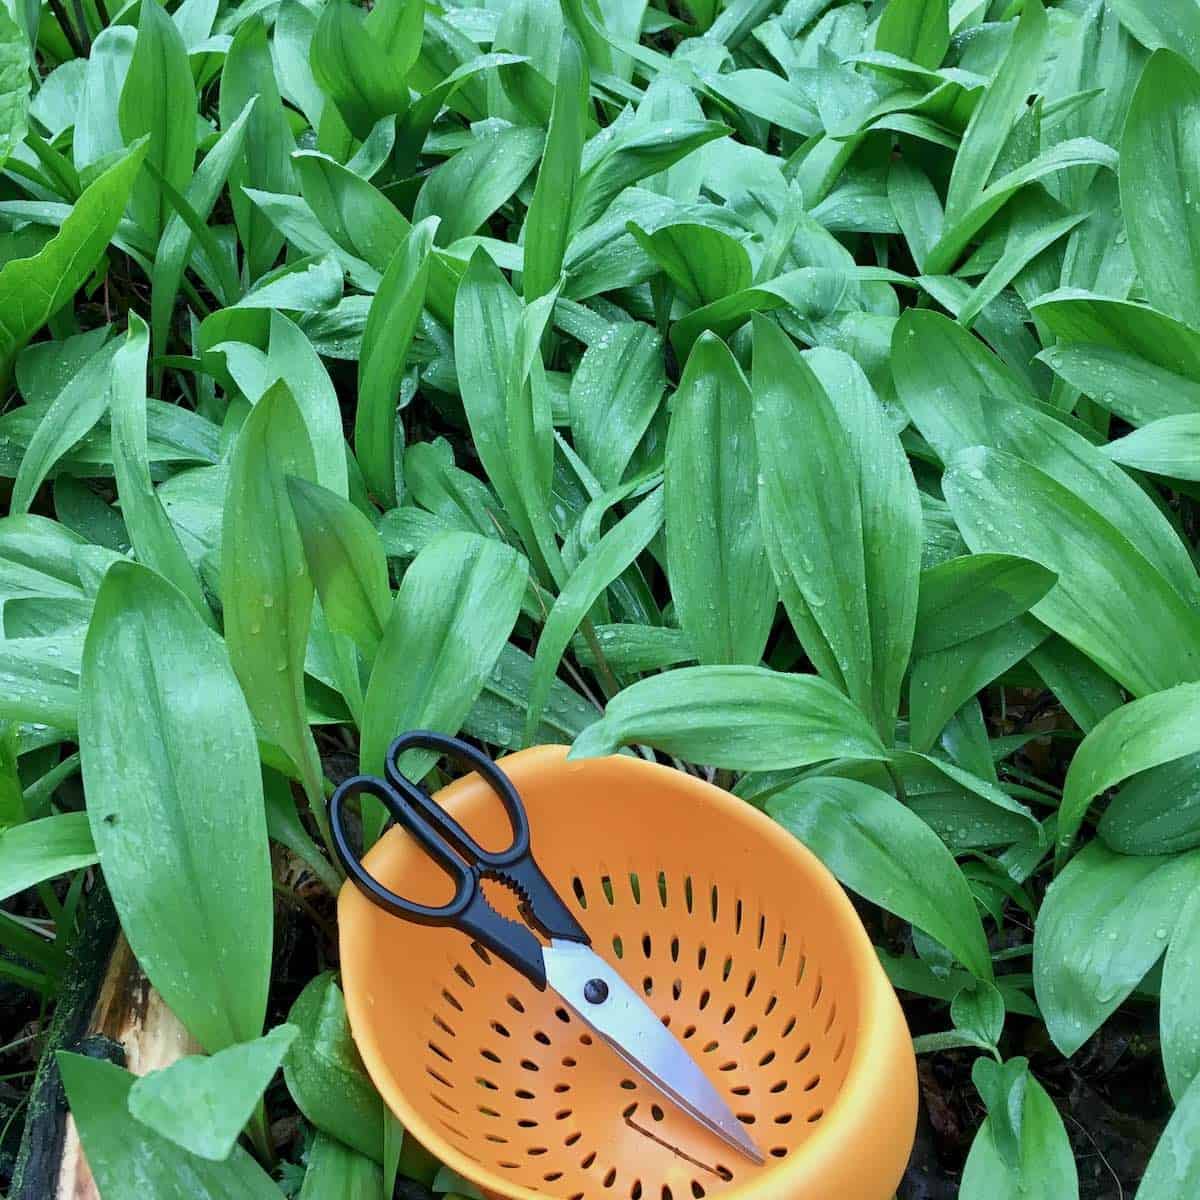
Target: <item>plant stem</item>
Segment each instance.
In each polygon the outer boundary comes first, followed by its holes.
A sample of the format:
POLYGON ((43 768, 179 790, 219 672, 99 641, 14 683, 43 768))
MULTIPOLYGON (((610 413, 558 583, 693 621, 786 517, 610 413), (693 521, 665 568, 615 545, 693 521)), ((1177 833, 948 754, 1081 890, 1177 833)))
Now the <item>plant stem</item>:
POLYGON ((246 1131, 254 1147, 257 1156, 262 1164, 269 1169, 275 1165, 276 1157, 269 1133, 266 1117, 264 1100, 260 1097, 248 1124, 246 1131))
POLYGON ((892 783, 896 799, 901 803, 907 805, 907 795, 902 778, 894 763, 890 759, 886 761, 885 767, 892 783))

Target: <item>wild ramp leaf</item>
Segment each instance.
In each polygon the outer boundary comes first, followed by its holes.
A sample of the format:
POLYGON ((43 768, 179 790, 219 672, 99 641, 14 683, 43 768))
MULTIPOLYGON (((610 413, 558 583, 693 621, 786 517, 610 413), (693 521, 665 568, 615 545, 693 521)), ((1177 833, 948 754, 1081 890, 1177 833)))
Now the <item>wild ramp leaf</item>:
POLYGON ((262 1168, 238 1146, 224 1162, 211 1162, 193 1155, 149 1129, 130 1114, 127 1103, 135 1077, 108 1062, 59 1051, 58 1062, 68 1099, 91 1171, 106 1200, 139 1200, 150 1195, 163 1200, 190 1200, 198 1195, 218 1200, 280 1200, 282 1193, 262 1168))
POLYGON ((1033 558, 1058 576, 1056 584, 1031 610, 1033 615, 1080 648, 1137 697, 1200 677, 1200 619, 1158 571, 1100 514, 1046 474, 1010 454, 978 447, 955 456, 942 481, 945 493, 967 541, 976 552, 1007 552, 1033 558), (1039 514, 1035 523, 1028 519, 1031 511, 1039 514))
POLYGON ((1182 480, 1200 481, 1200 413, 1189 413, 1155 420, 1102 448, 1113 461, 1127 467, 1182 480))
POLYGON ((993 978, 991 959, 976 906, 965 879, 949 851, 929 826, 893 797, 858 781, 816 776, 786 789, 767 804, 769 814, 812 850, 848 888, 909 921, 937 939, 980 979, 993 978))
POLYGON ((865 716, 836 688, 818 677, 789 675, 754 666, 686 667, 642 679, 610 700, 603 718, 583 731, 574 742, 569 756, 577 758, 613 753, 624 744, 647 744, 692 761, 735 770, 772 770, 805 765, 837 757, 885 760, 886 752, 865 716))
POLYGON ((27 127, 27 115, 29 103, 29 71, 30 59, 28 38, 6 10, 0 17, 0 167, 4 164, 13 150, 21 141, 27 127))
POLYGON ((1036 922, 1033 965, 1037 997, 1050 1037, 1063 1054, 1072 1056, 1116 1009, 1164 953, 1186 899, 1200 884, 1200 852, 1163 856, 1129 856, 1117 855, 1095 840, 1078 853, 1049 888, 1036 922))
POLYGON ((1171 1093, 1177 1104, 1181 1104, 1188 1090, 1200 1075, 1200 1015, 1194 1002, 1194 981, 1200 966, 1200 890, 1196 890, 1184 903, 1164 961, 1161 990, 1160 1025, 1163 1063, 1171 1093))
POLYGON ((741 662, 755 666, 763 654, 779 598, 770 570, 760 521, 751 391, 733 355, 721 341, 706 333, 695 343, 676 392, 668 434, 664 480, 668 571, 680 625, 700 661, 707 665, 741 662))
POLYGON ((147 141, 136 142, 125 156, 102 172, 83 192, 63 222, 56 236, 32 257, 10 260, 0 270, 0 385, 7 382, 15 356, 51 316, 58 311, 85 282, 101 258, 117 227, 147 151, 147 141))
POLYGON ((0 831, 0 899, 6 899, 34 885, 68 872, 92 865, 99 861, 85 812, 70 812, 57 814, 22 823, 0 831))
POLYGON ((272 928, 271 873, 255 730, 223 646, 180 592, 146 567, 117 562, 103 579, 85 646, 81 682, 79 742, 92 832, 104 874, 130 945, 149 978, 191 1033, 211 1052, 259 1036, 263 1022, 271 960, 272 928))

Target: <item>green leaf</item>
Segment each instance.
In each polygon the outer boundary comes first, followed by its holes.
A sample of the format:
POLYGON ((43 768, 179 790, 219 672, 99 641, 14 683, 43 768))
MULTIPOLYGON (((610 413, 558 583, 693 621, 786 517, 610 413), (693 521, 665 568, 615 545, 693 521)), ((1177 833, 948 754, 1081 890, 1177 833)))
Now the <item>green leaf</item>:
POLYGON ((722 341, 707 333, 696 341, 675 394, 667 440, 664 480, 668 574, 679 623, 695 656, 705 665, 742 663, 755 666, 761 659, 779 600, 767 558, 758 506, 757 464, 750 388, 732 354, 722 341))
MULTIPOLYGON (((1026 1059, 1015 1059, 1004 1067, 1020 1066, 1020 1085, 1002 1096, 1015 1112, 989 1102, 989 1114, 978 1130, 965 1165, 960 1194, 963 1200, 1076 1200, 1079 1194, 1075 1161, 1062 1119, 1049 1096, 1028 1070, 1026 1059)), ((981 1058, 975 1071, 988 1067, 997 1070, 994 1064, 981 1058)))
POLYGON ((876 28, 875 45, 877 50, 887 52, 928 68, 936 68, 940 66, 948 48, 950 39, 949 9, 948 0, 889 0, 876 28))
POLYGON ((1164 314, 1139 304, 1078 292, 1057 292, 1036 301, 1030 309, 1060 342, 1038 355, 1062 378, 1102 406, 1137 426, 1164 417, 1200 412, 1200 333, 1164 314))
POLYGON ((1093 798, 1136 773, 1200 752, 1200 683, 1187 683, 1132 701, 1106 716, 1084 739, 1073 758, 1065 782, 1058 827, 1060 861, 1069 851, 1093 798))
POLYGON ((1182 480, 1200 481, 1200 412, 1158 419, 1102 448, 1113 461, 1124 466, 1182 480))
POLYGON ((779 328, 759 318, 755 326, 754 387, 762 523, 777 585, 799 639, 821 674, 844 690, 870 718, 883 739, 892 739, 902 679, 908 663, 916 614, 922 525, 916 485, 895 433, 860 369, 843 354, 823 349, 803 357, 779 328), (811 515, 803 524, 793 519, 797 510, 811 515))
POLYGON ((381 281, 369 311, 363 337, 359 371, 358 405, 355 420, 355 449, 366 482, 384 508, 393 507, 397 500, 397 404, 411 342, 423 310, 430 269, 431 251, 439 220, 434 216, 417 223, 397 249, 381 281))
POLYGON ((522 126, 513 126, 475 136, 471 142, 428 175, 417 198, 413 211, 415 222, 434 215, 441 219, 436 233, 438 244, 445 246, 474 233, 518 190, 542 155, 544 136, 541 130, 522 126))
POLYGON ((979 201, 999 160, 1010 130, 1034 89, 1050 24, 1040 0, 1030 0, 1024 6, 1009 49, 972 115, 955 158, 946 198, 946 225, 950 227, 961 221, 979 201))
POLYGON ((989 950, 975 902, 963 874, 947 848, 929 826, 897 800, 876 788, 853 780, 817 776, 791 786, 768 801, 767 812, 813 851, 845 886, 917 926, 950 950, 977 978, 990 982, 993 975, 989 950))
POLYGON ((318 1132, 308 1152, 306 1172, 298 1200, 377 1200, 382 1193, 383 1183, 382 1173, 377 1163, 334 1138, 318 1132))
POLYGON ((1188 1090, 1200 1075, 1200 1011, 1195 1003, 1194 986, 1200 966, 1200 889, 1184 901, 1164 962, 1161 990, 1160 1023, 1163 1064, 1171 1093, 1177 1104, 1183 1104, 1188 1090))
MULTIPOLYGON (((403 113, 408 106, 407 68, 403 61, 391 58, 387 45, 391 39, 377 37, 379 26, 348 0, 335 0, 323 8, 312 37, 310 48, 310 63, 316 83, 332 102, 351 133, 361 140, 367 137, 378 120, 387 116, 403 113)), ((402 42, 414 38, 419 47, 421 25, 396 27, 395 16, 398 10, 405 9, 418 23, 423 17, 422 5, 397 3, 382 5, 381 20, 391 33, 400 32, 402 42)), ((404 57, 410 64, 415 57, 410 48, 404 57)))
POLYGON ((1135 1200, 1168 1200, 1194 1193, 1200 1185, 1200 1139, 1196 1136, 1200 1125, 1200 1082, 1194 1081, 1179 1102, 1157 1145, 1139 1185, 1135 1200))
POLYGON ((660 530, 663 520, 663 493, 660 487, 611 528, 571 574, 548 615, 538 642, 526 717, 525 740, 531 744, 562 655, 578 627, 606 588, 631 565, 660 530))
POLYGON ((128 1106, 130 1114, 157 1134, 200 1157, 215 1162, 225 1161, 300 1030, 291 1025, 279 1025, 263 1038, 225 1048, 210 1057, 191 1055, 135 1080, 129 1092, 128 1106))
POLYGON ((307 718, 303 684, 303 670, 313 605, 313 585, 306 571, 304 549, 288 495, 287 478, 294 476, 311 481, 314 474, 312 449, 300 414, 285 383, 275 383, 253 407, 237 438, 231 457, 221 535, 221 582, 226 641, 232 663, 253 714, 269 740, 280 746, 299 770, 310 804, 321 804, 321 769, 307 718))
POLYGON ((227 131, 257 96, 247 124, 244 155, 234 163, 229 175, 231 200, 238 233, 244 249, 246 273, 253 282, 273 266, 284 239, 243 190, 248 187, 275 193, 291 193, 296 190, 290 157, 294 141, 277 87, 266 30, 262 17, 254 13, 242 21, 227 52, 221 75, 219 102, 220 124, 227 131))
POLYGON ((0 385, 6 384, 15 356, 50 317, 66 304, 96 268, 117 228, 147 151, 146 142, 135 144, 125 156, 101 173, 85 190, 62 223, 57 235, 33 256, 7 261, 0 270, 0 385))
POLYGON ((149 330, 142 318, 131 312, 127 337, 112 357, 110 393, 113 461, 123 517, 138 559, 175 585, 209 624, 216 626, 198 576, 154 487, 151 474, 147 438, 146 374, 149 349, 149 330))
POLYGON ((21 142, 26 132, 29 101, 29 76, 30 62, 29 39, 5 9, 0 15, 0 168, 7 161, 11 153, 21 142))
POLYGON ((210 1053, 259 1036, 264 1017, 272 947, 271 872, 255 731, 223 646, 180 593, 148 569, 130 562, 111 566, 99 590, 85 646, 81 682, 79 742, 91 827, 103 871, 127 939, 148 977, 189 1031, 210 1053))
POLYGON ((1200 14, 1192 0, 1109 0, 1109 6, 1119 17, 1121 21, 1141 43, 1151 49, 1168 47, 1184 57, 1192 57, 1200 40, 1200 14))
POLYGON ((753 273, 749 256, 743 243, 727 232, 701 223, 685 222, 666 224, 647 234, 635 221, 627 224, 628 231, 678 289, 689 304, 696 307, 713 303, 750 287, 753 273))
POLYGON ((353 638, 369 662, 376 654, 392 603, 387 563, 379 533, 359 509, 326 489, 303 479, 293 477, 286 481, 309 570, 330 629, 353 638))
POLYGON ((208 1200, 280 1200, 281 1191, 245 1151, 236 1146, 228 1159, 217 1164, 197 1157, 150 1130, 131 1116, 126 1105, 135 1077, 108 1062, 60 1051, 57 1058, 67 1096, 91 1172, 105 1200, 142 1200, 151 1195, 157 1200, 193 1200, 201 1195, 208 1200))
POLYGON ((1034 944, 1034 977, 1038 1003, 1053 1043, 1068 1057, 1077 1051, 1134 989, 1166 949, 1185 900, 1200 884, 1200 852, 1174 856, 1121 856, 1095 840, 1076 855, 1047 891, 1036 924, 1034 944))
MULTIPOLYGON (((491 671, 515 623, 526 584, 527 568, 520 554, 499 542, 468 533, 451 533, 427 546, 409 566, 393 604, 367 688, 360 755, 363 772, 381 772, 387 745, 403 730, 418 728, 454 734, 460 727, 491 671)), ((413 768, 417 778, 426 773, 434 758, 428 751, 412 756, 421 769, 413 768)))
POLYGON ((736 770, 778 770, 841 757, 886 760, 887 753, 864 715, 836 688, 815 676, 786 675, 755 666, 684 667, 639 681, 610 700, 603 719, 588 727, 574 742, 569 757, 579 758, 610 754, 628 743, 648 744, 689 761, 736 770))
POLYGON ((1200 75, 1189 63, 1170 50, 1159 50, 1148 60, 1129 107, 1121 145, 1121 203, 1130 246, 1149 304, 1194 327, 1200 324, 1200 145, 1195 132, 1200 113, 1200 75))
MULTIPOLYGON (((171 316, 184 272, 195 247, 195 237, 181 213, 174 212, 166 220, 154 259, 151 277, 151 324, 153 344, 158 355, 166 353, 171 316)), ((242 156, 251 109, 257 98, 250 98, 245 109, 229 125, 206 155, 196 172, 186 183, 184 198, 195 214, 203 221, 207 220, 235 164, 242 156)))
POLYGON ((948 648, 990 632, 1026 612, 1049 591, 1055 581, 1054 574, 1038 563, 1013 555, 984 553, 950 559, 921 572, 913 654, 924 654, 948 648))
POLYGON ((93 842, 86 812, 69 812, 21 823, 0 831, 0 900, 4 900, 34 885, 68 872, 93 865, 100 859, 93 842))
POLYGON ((382 1162, 384 1109, 381 1099, 371 1083, 353 1043, 343 997, 331 971, 310 980, 293 1005, 287 1020, 300 1031, 282 1063, 287 1087, 298 1108, 314 1127, 377 1163, 382 1162))
MULTIPOLYGON (((186 47, 176 25, 158 3, 141 6, 134 52, 120 95, 119 110, 120 131, 127 144, 147 137, 146 165, 154 167, 171 186, 183 193, 191 180, 196 148, 196 93, 186 47)), ((171 213, 170 204, 155 178, 148 170, 135 182, 131 199, 131 216, 150 238, 158 239, 171 213)))
POLYGON ((76 664, 78 657, 78 637, 69 634, 67 639, 57 636, 0 641, 0 718, 44 724, 66 730, 73 730, 77 721, 79 676, 76 664))
POLYGON ((581 156, 587 129, 589 86, 588 64, 578 40, 568 31, 564 31, 558 61, 557 79, 544 153, 525 222, 523 290, 526 302, 530 302, 551 291, 559 281, 571 229, 571 217, 580 170, 581 156))
POLYGON ((1033 559, 1058 575, 1057 584, 1031 609, 1033 615, 1077 646, 1131 692, 1140 697, 1200 676, 1200 618, 1137 549, 1091 507, 1047 475, 1009 454, 980 447, 957 455, 943 478, 944 491, 966 540, 974 551, 1014 553, 1033 559))
POLYGON ((25 451, 13 488, 10 513, 28 512, 38 490, 60 459, 96 425, 108 407, 108 383, 114 357, 121 343, 114 339, 95 351, 55 397, 44 413, 25 451))
MULTIPOLYGON (((897 322, 893 339, 893 366, 899 397, 914 423, 946 464, 958 451, 982 445, 1022 458, 1072 492, 1118 530, 1162 574, 1185 600, 1200 604, 1200 578, 1178 535, 1147 494, 1082 436, 1039 406, 1018 377, 977 340, 955 323, 938 314, 910 309, 897 322)), ((1014 552, 1032 558, 1024 549, 1014 552)))
POLYGON ((571 381, 568 404, 574 447, 605 489, 614 489, 622 482, 627 466, 661 402, 666 383, 662 360, 662 340, 650 327, 639 322, 622 321, 610 327, 585 352, 571 381))

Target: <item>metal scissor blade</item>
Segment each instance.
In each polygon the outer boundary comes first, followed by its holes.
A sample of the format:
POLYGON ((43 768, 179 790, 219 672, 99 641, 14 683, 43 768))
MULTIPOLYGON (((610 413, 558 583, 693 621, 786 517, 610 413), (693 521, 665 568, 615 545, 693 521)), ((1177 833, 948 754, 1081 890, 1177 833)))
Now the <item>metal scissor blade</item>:
POLYGON ((695 1061, 644 1001, 607 962, 585 945, 556 939, 543 949, 548 982, 590 1028, 599 1034, 635 1071, 710 1131, 758 1164, 764 1163, 763 1155, 695 1061), (605 999, 593 1003, 592 997, 603 994, 605 999))

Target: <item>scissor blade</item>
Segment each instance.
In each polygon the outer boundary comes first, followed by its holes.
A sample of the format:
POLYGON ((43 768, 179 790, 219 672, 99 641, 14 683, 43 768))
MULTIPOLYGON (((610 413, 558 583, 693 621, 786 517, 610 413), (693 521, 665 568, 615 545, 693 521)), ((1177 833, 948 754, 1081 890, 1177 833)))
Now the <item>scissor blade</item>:
POLYGON ((557 939, 543 948, 549 984, 591 1028, 603 1038, 633 1069, 701 1124, 743 1154, 760 1164, 764 1162, 763 1155, 695 1061, 645 1002, 609 964, 587 946, 557 939), (597 1003, 590 998, 603 994, 606 998, 597 1003))

